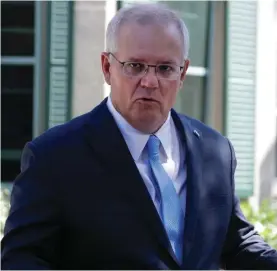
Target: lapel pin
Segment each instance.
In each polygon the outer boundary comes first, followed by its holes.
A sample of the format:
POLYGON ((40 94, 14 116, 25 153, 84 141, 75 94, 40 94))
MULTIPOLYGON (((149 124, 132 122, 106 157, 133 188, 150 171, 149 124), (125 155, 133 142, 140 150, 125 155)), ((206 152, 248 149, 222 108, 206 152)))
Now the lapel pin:
POLYGON ((196 130, 193 131, 193 132, 195 136, 198 136, 196 137, 200 138, 200 135, 198 131, 196 130))

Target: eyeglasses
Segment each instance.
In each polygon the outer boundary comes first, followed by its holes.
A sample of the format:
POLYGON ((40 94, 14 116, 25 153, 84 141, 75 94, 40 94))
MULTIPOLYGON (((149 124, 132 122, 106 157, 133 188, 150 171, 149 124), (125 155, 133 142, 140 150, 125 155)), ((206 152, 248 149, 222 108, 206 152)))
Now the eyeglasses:
POLYGON ((180 74, 184 67, 173 64, 166 64, 150 65, 145 63, 133 62, 129 61, 123 62, 119 61, 112 53, 108 53, 111 55, 122 65, 122 69, 124 74, 131 77, 143 77, 147 72, 150 66, 155 68, 156 76, 161 79, 172 80, 176 80, 180 74))

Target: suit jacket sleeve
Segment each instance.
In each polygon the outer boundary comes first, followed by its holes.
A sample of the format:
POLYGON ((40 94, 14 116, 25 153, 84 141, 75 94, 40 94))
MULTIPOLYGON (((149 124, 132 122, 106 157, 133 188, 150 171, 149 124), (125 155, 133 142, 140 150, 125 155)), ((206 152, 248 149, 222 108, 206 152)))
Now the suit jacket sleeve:
POLYGON ((53 269, 57 267, 55 264, 58 256, 60 232, 61 225, 60 220, 57 190, 57 185, 53 185, 53 180, 51 172, 51 167, 45 158, 36 159, 35 154, 35 149, 33 143, 28 143, 24 148, 21 161, 21 174, 16 178, 11 195, 11 203, 10 212, 5 225, 4 234, 2 241, 1 253, 2 269, 15 269, 19 270, 34 269, 53 269))
POLYGON ((223 251, 222 258, 226 269, 250 269, 254 270, 256 269, 273 270, 277 270, 277 251, 270 247, 261 237, 255 230, 253 226, 247 221, 240 208, 239 199, 235 196, 234 189, 234 175, 236 167, 236 162, 235 153, 233 148, 230 142, 229 142, 231 150, 232 162, 232 170, 231 175, 234 199, 233 202, 233 211, 229 227, 228 232, 223 251))

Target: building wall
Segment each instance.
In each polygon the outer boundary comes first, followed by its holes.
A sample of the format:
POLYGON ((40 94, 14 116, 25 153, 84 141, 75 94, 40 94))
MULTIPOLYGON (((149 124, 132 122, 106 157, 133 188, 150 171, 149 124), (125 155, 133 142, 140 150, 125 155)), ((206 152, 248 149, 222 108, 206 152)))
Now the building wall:
POLYGON ((212 93, 210 99, 210 119, 209 124, 218 131, 223 132, 224 128, 224 87, 225 65, 224 61, 225 49, 225 15, 226 3, 223 1, 214 1, 214 24, 212 52, 212 62, 210 75, 212 80, 211 81, 210 90, 212 93))
POLYGON ((274 187, 276 184, 276 133, 276 104, 277 98, 276 94, 277 90, 277 61, 276 40, 276 23, 276 4, 274 0, 270 0, 266 1, 258 1, 257 20, 257 54, 256 97, 256 126, 255 137, 256 141, 255 164, 255 185, 254 194, 257 200, 260 201, 273 195, 274 187))
POLYGON ((74 77, 73 82, 72 109, 72 116, 74 117, 89 111, 99 103, 104 97, 104 88, 103 86, 104 82, 101 69, 100 55, 104 48, 106 5, 106 1, 75 1, 74 34, 74 51, 73 55, 74 59, 73 70, 74 77))
POLYGON ((33 117, 33 137, 37 137, 39 135, 44 132, 47 126, 47 118, 46 114, 48 105, 47 100, 47 85, 47 73, 48 73, 46 64, 48 56, 48 43, 47 39, 48 31, 47 27, 45 27, 48 23, 47 8, 48 10, 48 3, 44 1, 37 1, 35 7, 35 16, 36 14, 35 27, 36 36, 35 43, 35 52, 36 62, 34 74, 34 111, 35 113, 33 117))

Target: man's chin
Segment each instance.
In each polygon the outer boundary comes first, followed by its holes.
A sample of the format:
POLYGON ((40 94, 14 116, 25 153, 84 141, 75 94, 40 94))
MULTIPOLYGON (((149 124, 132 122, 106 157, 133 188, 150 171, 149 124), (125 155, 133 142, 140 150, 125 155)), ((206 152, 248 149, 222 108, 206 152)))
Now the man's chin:
POLYGON ((143 112, 138 112, 138 114, 136 118, 134 118, 133 123, 136 129, 144 133, 150 134, 155 132, 159 129, 162 124, 162 122, 160 114, 157 114, 157 112, 145 112, 141 111, 143 112))

